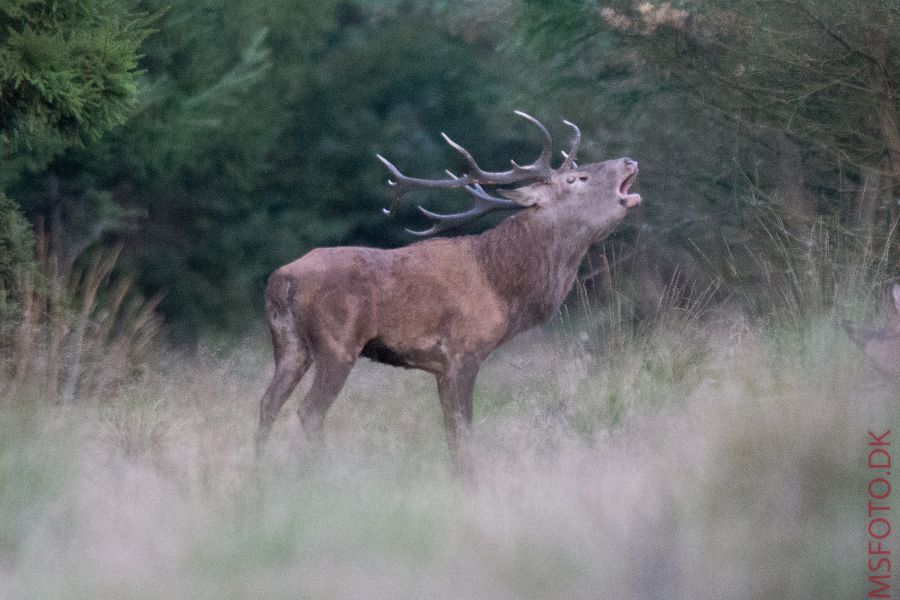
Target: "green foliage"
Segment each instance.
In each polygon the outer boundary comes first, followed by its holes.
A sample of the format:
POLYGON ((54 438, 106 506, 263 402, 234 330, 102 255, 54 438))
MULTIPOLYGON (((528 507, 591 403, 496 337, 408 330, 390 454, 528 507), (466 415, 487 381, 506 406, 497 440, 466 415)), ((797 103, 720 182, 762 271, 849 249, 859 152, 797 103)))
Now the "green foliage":
POLYGON ((208 264, 235 259, 233 246, 241 244, 221 222, 244 226, 255 208, 250 194, 254 183, 264 177, 266 156, 277 133, 278 110, 267 94, 257 93, 270 66, 264 25, 236 2, 225 6, 222 2, 178 3, 165 10, 167 2, 150 2, 141 5, 146 12, 164 12, 156 23, 160 30, 142 47, 140 101, 129 125, 83 148, 75 148, 55 161, 47 171, 57 193, 47 195, 47 184, 33 180, 16 191, 30 213, 60 212, 67 230, 82 230, 84 206, 95 205, 94 214, 118 216, 118 220, 93 220, 107 236, 127 237, 131 249, 126 267, 139 273, 139 284, 151 293, 168 291, 167 306, 184 305, 197 321, 208 308, 183 295, 185 290, 214 302, 226 302, 230 295, 217 292, 211 280, 226 282, 221 263, 216 273, 208 264), (210 280, 197 280, 193 273, 203 272, 210 280))
MULTIPOLYGON (((786 278, 824 222, 833 238, 858 235, 875 249, 890 246, 900 168, 900 137, 891 137, 898 120, 898 14, 890 1, 867 0, 861 4, 705 0, 683 4, 640 2, 433 0, 325 1, 239 0, 94 0, 78 3, 14 2, 0 9, 17 41, 4 47, 3 59, 21 65, 26 32, 44 41, 46 61, 18 86, 49 91, 54 101, 31 104, 4 91, 0 124, 8 160, 0 161, 0 186, 17 199, 28 217, 59 215, 66 244, 74 256, 88 244, 125 240, 122 268, 132 272, 145 295, 166 292, 161 308, 184 337, 217 331, 238 332, 258 320, 267 273, 316 246, 354 243, 389 246, 410 242, 402 228, 417 223, 416 201, 451 210, 466 201, 462 194, 424 194, 411 200, 393 221, 379 213, 389 200, 384 169, 373 156, 382 152, 406 172, 430 176, 465 167, 437 136, 444 130, 491 167, 533 157, 535 136, 509 113, 519 107, 545 120, 560 146, 569 134, 560 119, 578 122, 584 133, 583 162, 628 155, 640 160, 643 206, 607 243, 602 259, 627 258, 634 281, 627 286, 636 319, 657 313, 658 292, 677 279, 689 290, 718 289, 717 299, 742 297, 750 313, 772 305, 764 288, 774 275, 786 278), (157 31, 137 46, 152 13, 157 31), (47 159, 77 139, 87 143, 69 149, 46 166, 47 159), (109 56, 87 48, 102 41, 115 49, 109 56), (84 96, 90 89, 110 101, 102 106, 84 96), (127 127, 108 128, 124 119, 136 98, 127 127), (56 44, 65 41, 76 50, 63 52, 56 44)), ((900 261, 895 243, 878 254, 879 269, 888 274, 900 261)), ((0 74, 3 82, 15 81, 9 67, 0 74)))
POLYGON ((9 318, 18 305, 21 278, 33 269, 33 256, 31 228, 27 220, 22 216, 16 203, 0 192, 0 332, 2 332, 2 324, 9 318))
POLYGON ((4 329, 26 292, 21 289, 34 283, 31 230, 15 203, 2 194, 24 173, 42 169, 52 157, 68 146, 87 140, 96 140, 103 133, 125 121, 137 99, 136 83, 138 48, 149 33, 150 18, 134 9, 130 0, 6 0, 0 4, 0 330, 4 329))
POLYGON ((587 139, 609 139, 608 154, 628 153, 643 163, 639 187, 646 200, 635 220, 641 222, 639 231, 623 229, 611 240, 616 253, 633 256, 634 293, 644 315, 654 313, 653 304, 666 283, 677 278, 697 289, 719 286, 718 300, 738 300, 752 314, 767 314, 777 301, 767 290, 775 278, 788 280, 823 234, 850 246, 870 248, 868 268, 890 274, 900 269, 900 248, 893 233, 900 213, 900 146, 898 97, 900 20, 894 3, 876 0, 859 3, 746 0, 679 3, 615 0, 599 3, 546 3, 534 0, 522 3, 513 11, 516 30, 506 48, 533 59, 524 67, 552 73, 537 84, 549 104, 563 106, 573 97, 577 106, 568 113, 595 125, 587 139))
MULTIPOLYGON (((128 261, 145 293, 166 292, 161 307, 181 334, 242 329, 259 312, 265 279, 272 270, 315 246, 353 242, 394 246, 408 241, 399 222, 386 220, 380 209, 387 204, 386 174, 374 153, 388 154, 409 171, 439 174, 443 167, 461 168, 459 158, 440 141, 439 132, 445 129, 481 155, 526 158, 534 152, 534 140, 523 140, 514 117, 497 112, 504 78, 488 47, 477 51, 435 19, 435 6, 371 12, 351 2, 298 3, 176 2, 157 22, 159 31, 143 45, 141 103, 127 127, 55 160, 47 173, 59 194, 47 196, 48 183, 35 179, 15 191, 30 214, 60 211, 70 230, 84 230, 72 220, 104 197, 119 207, 120 224, 106 223, 103 231, 128 239, 128 261)), ((160 7, 151 1, 143 9, 154 13, 160 7)), ((93 213, 111 212, 101 204, 93 213)))
MULTIPOLYGON (((0 6, 0 146, 3 162, 12 161, 19 167, 34 166, 47 159, 64 146, 86 139, 95 139, 112 127, 124 123, 137 98, 136 76, 138 47, 149 33, 149 19, 143 14, 135 11, 129 0, 68 0, 64 1, 8 0, 0 6)), ((8 164, 4 170, 7 177, 11 174, 8 164)))

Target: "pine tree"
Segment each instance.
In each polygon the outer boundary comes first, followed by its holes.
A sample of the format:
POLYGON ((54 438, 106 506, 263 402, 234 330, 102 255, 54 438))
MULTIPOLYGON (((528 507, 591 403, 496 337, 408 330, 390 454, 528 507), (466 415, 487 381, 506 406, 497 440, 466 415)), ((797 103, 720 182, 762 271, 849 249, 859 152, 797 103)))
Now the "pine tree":
POLYGON ((15 274, 27 269, 30 262, 31 238, 16 204, 1 194, 24 173, 40 169, 66 147, 94 139, 127 119, 137 99, 138 49, 150 31, 151 18, 135 9, 129 0, 4 0, 0 5, 0 253, 0 291, 6 304, 15 299, 15 274))

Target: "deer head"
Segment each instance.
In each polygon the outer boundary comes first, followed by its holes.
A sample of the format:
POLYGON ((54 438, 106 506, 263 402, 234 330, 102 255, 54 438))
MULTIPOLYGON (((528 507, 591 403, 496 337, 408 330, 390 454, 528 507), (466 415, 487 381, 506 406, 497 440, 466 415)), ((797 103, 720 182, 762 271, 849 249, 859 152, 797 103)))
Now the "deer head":
POLYGON ((877 329, 872 329, 860 327, 848 321, 844 321, 843 325, 848 335, 855 343, 861 347, 877 369, 888 376, 900 379, 900 284, 895 284, 892 289, 892 296, 895 313, 885 326, 877 329))
POLYGON ((471 170, 459 177, 447 170, 448 179, 432 180, 408 177, 381 155, 377 155, 389 170, 394 179, 388 181, 394 190, 395 202, 385 213, 390 215, 400 199, 414 189, 446 189, 461 188, 476 199, 476 203, 470 210, 454 214, 437 214, 418 205, 419 211, 433 221, 433 227, 420 231, 406 230, 416 236, 427 236, 463 225, 486 213, 499 210, 540 209, 547 217, 580 224, 581 228, 600 237, 626 215, 628 210, 640 204, 640 195, 629 192, 638 171, 638 163, 628 157, 579 167, 575 161, 581 138, 580 128, 568 121, 562 121, 575 131, 569 152, 562 152, 564 160, 558 169, 551 168, 552 139, 546 127, 535 118, 521 111, 514 112, 537 126, 543 137, 543 147, 540 155, 531 165, 521 166, 513 161, 511 170, 499 172, 484 171, 467 150, 442 133, 444 140, 465 158, 471 170), (521 184, 528 184, 517 188, 497 188, 500 197, 493 196, 483 188, 521 184))

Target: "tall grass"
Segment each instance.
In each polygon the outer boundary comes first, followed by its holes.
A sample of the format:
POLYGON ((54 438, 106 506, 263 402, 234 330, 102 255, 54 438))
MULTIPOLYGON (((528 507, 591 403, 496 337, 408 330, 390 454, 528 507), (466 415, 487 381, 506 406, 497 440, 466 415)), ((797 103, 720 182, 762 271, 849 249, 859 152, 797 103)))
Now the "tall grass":
POLYGON ((889 282, 900 273, 900 233, 897 220, 885 230, 868 227, 848 228, 835 217, 822 216, 800 220, 790 215, 789 198, 767 196, 756 189, 746 199, 745 239, 730 244, 725 239, 725 261, 713 269, 747 313, 758 317, 789 322, 820 314, 841 305, 846 310, 848 299, 863 300, 872 309, 889 282))
POLYGON ((36 233, 36 270, 21 274, 18 293, 21 298, 21 315, 15 324, 0 324, 12 332, 0 337, 4 357, 0 362, 0 396, 8 401, 48 401, 52 403, 73 402, 81 398, 101 399, 110 397, 128 381, 133 381, 152 351, 151 343, 160 331, 161 320, 155 311, 159 296, 146 301, 134 292, 131 279, 114 274, 122 246, 105 249, 95 249, 90 255, 66 257, 52 243, 53 236, 39 224, 36 233))
POLYGON ((876 378, 826 313, 789 328, 665 323, 612 345, 619 354, 611 357, 574 336, 566 344, 538 332, 496 355, 485 367, 476 391, 475 474, 471 480, 456 480, 449 471, 433 381, 419 373, 360 363, 329 417, 323 446, 312 448, 301 437, 296 416, 289 411, 277 424, 268 456, 256 463, 251 448, 257 398, 266 381, 268 352, 250 343, 228 361, 199 356, 164 374, 152 374, 107 404, 5 410, 0 426, 0 596, 12 598, 720 598, 847 598, 865 594, 865 431, 897 424, 896 389, 876 378), (690 326, 699 329, 694 337, 680 337, 690 326))

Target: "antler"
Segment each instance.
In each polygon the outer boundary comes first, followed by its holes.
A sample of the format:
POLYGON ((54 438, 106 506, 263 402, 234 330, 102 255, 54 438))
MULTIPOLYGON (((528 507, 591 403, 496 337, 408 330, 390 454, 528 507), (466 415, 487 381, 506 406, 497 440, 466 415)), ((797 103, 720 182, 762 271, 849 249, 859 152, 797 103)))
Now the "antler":
POLYGON ((440 188, 446 189, 462 187, 475 184, 506 185, 531 180, 547 178, 551 170, 550 161, 552 157, 552 139, 546 127, 535 118, 517 109, 515 113, 536 125, 543 135, 543 149, 537 160, 530 165, 522 166, 511 160, 512 169, 500 172, 484 171, 466 149, 453 141, 445 133, 441 134, 445 141, 465 158, 472 170, 461 177, 438 180, 421 179, 403 175, 396 166, 379 154, 377 156, 389 170, 394 179, 387 182, 394 188, 395 202, 411 190, 419 188, 433 189, 440 188))
POLYGON ((562 151, 564 161, 560 168, 561 171, 578 167, 575 161, 581 140, 581 133, 579 128, 573 123, 567 120, 563 120, 563 123, 574 129, 574 136, 571 147, 569 152, 562 151))
MULTIPOLYGON (((483 214, 496 210, 526 208, 516 202, 492 196, 485 191, 481 184, 498 186, 537 180, 547 179, 553 170, 550 163, 552 156, 552 139, 549 132, 541 122, 525 112, 516 110, 515 114, 531 122, 539 129, 543 137, 542 152, 536 160, 529 165, 522 166, 513 161, 511 170, 496 172, 486 171, 481 168, 469 151, 455 142, 442 132, 443 139, 467 161, 471 172, 458 176, 446 170, 450 178, 433 180, 409 177, 401 173, 397 167, 378 153, 377 158, 387 167, 393 178, 387 181, 394 191, 394 201, 390 209, 383 209, 384 214, 391 215, 399 200, 407 193, 415 189, 447 189, 462 188, 476 199, 475 205, 467 211, 446 215, 434 213, 418 205, 419 211, 434 222, 431 228, 419 231, 405 230, 411 234, 424 237, 459 226, 483 214)), ((564 119, 565 124, 573 128, 575 133, 570 151, 562 153, 565 159, 559 170, 576 168, 575 160, 581 137, 579 127, 564 119)))
MULTIPOLYGON (((465 191, 476 199, 474 206, 468 210, 463 212, 450 214, 440 214, 432 212, 419 205, 417 207, 422 214, 433 221, 433 225, 429 229, 417 231, 406 228, 407 232, 415 236, 426 237, 445 230, 457 227, 484 214, 497 210, 518 209, 525 207, 515 202, 490 195, 478 183, 462 187, 465 191)), ((445 171, 454 182, 461 179, 449 171, 445 171)))

